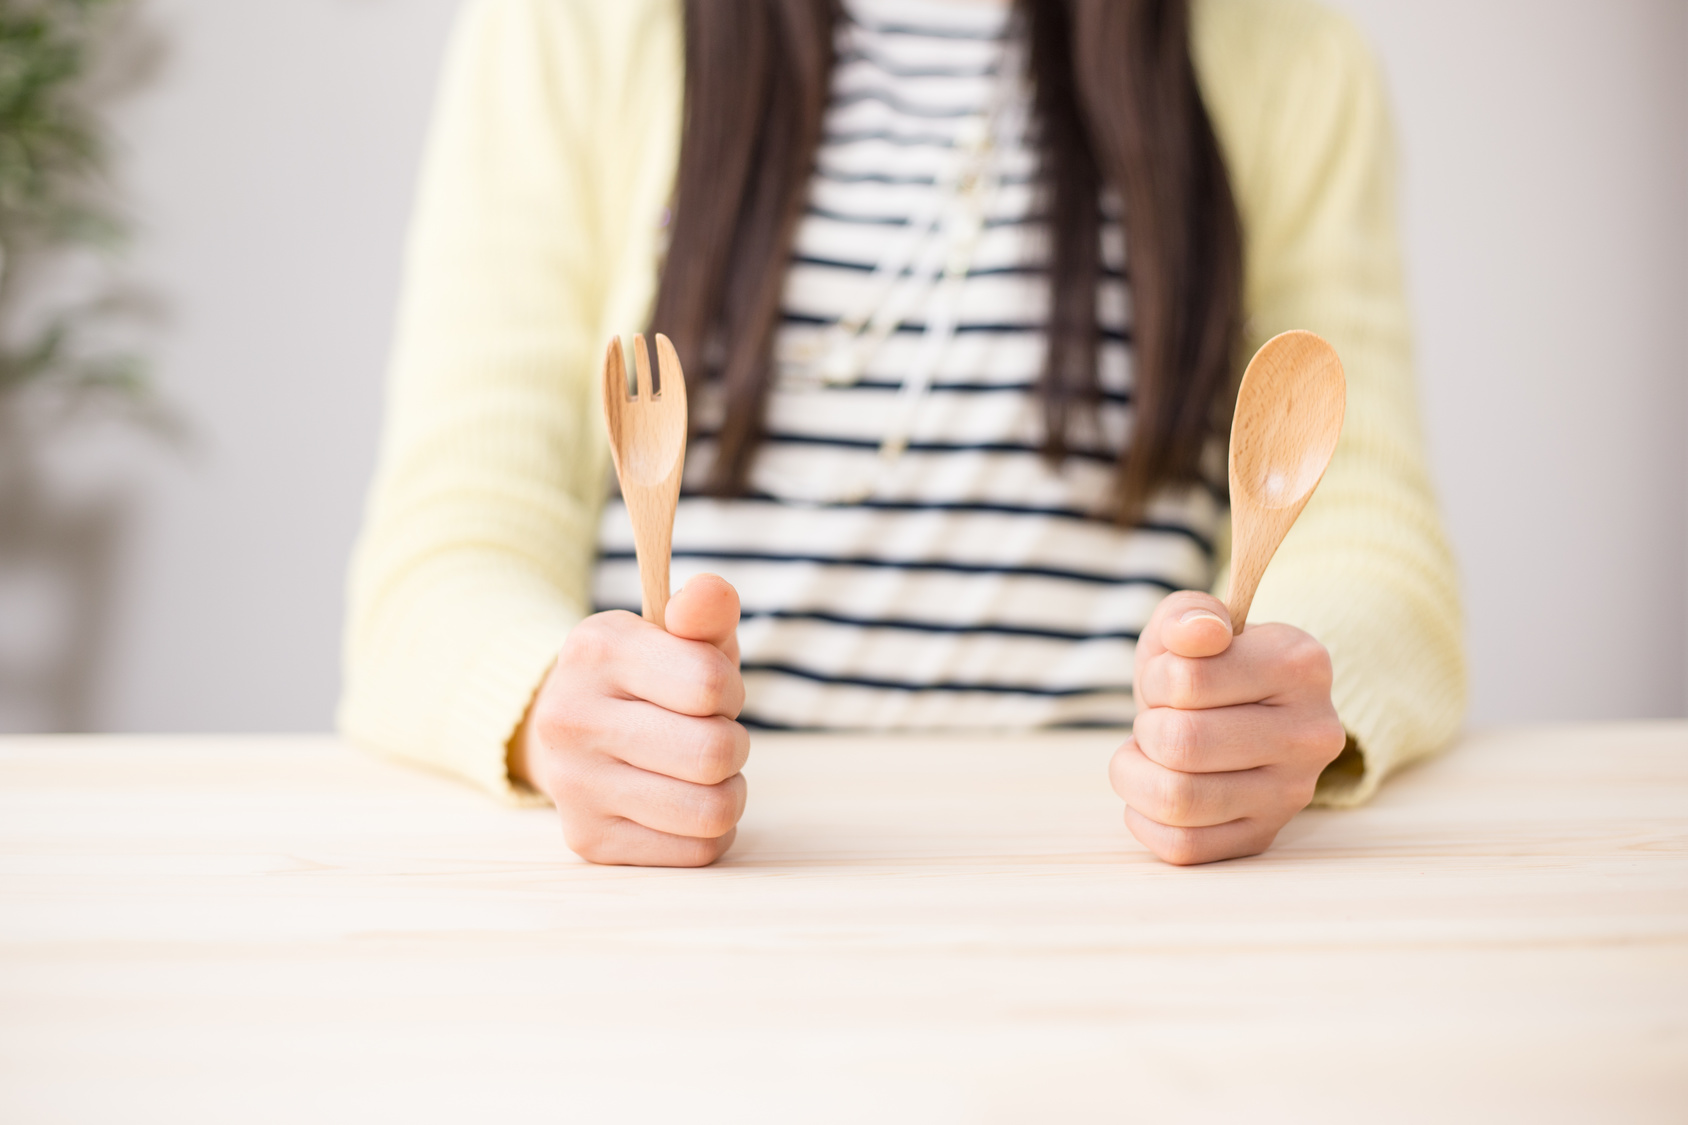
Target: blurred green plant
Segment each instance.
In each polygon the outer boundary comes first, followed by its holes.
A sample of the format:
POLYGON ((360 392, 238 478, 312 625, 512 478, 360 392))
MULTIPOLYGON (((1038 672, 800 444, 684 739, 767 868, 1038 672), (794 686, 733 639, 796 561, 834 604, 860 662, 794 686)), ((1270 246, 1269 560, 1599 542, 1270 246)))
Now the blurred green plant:
POLYGON ((0 0, 0 395, 29 386, 52 386, 73 401, 113 396, 139 407, 148 399, 144 367, 136 355, 89 350, 83 337, 121 303, 108 296, 20 319, 18 314, 29 265, 77 251, 110 252, 123 243, 124 225, 112 208, 106 172, 107 143, 101 124, 89 104, 85 88, 103 36, 129 0, 0 0))

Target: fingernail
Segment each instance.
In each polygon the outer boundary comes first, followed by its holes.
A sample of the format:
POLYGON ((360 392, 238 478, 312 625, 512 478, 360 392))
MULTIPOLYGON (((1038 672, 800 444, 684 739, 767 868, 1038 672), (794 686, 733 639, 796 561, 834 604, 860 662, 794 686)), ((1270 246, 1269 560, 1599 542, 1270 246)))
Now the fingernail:
POLYGON ((1179 624, 1189 623, 1202 618, 1212 619, 1224 626, 1224 620, 1211 611, 1203 609, 1193 609, 1188 611, 1180 617, 1179 624))

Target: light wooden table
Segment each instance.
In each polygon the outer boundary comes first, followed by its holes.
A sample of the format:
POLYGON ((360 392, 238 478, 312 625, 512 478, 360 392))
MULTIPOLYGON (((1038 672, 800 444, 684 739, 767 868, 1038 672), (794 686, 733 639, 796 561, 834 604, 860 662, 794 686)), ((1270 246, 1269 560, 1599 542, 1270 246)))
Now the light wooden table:
POLYGON ((1103 770, 1114 739, 1104 732, 1001 741, 759 738, 748 771, 752 804, 732 857, 703 872, 592 868, 567 855, 549 810, 511 810, 451 781, 367 756, 327 738, 0 739, 0 1121, 879 1121, 1293 1120, 1688 1121, 1688 723, 1509 730, 1480 736, 1393 782, 1370 808, 1301 815, 1266 857, 1185 870, 1159 865, 1126 836, 1103 770))

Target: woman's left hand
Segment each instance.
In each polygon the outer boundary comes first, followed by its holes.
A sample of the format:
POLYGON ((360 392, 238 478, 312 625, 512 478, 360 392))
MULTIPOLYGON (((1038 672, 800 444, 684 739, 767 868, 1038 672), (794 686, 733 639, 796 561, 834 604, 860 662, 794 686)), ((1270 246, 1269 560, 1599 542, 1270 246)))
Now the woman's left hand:
POLYGON ((1156 611, 1137 644, 1135 681, 1138 709, 1131 737, 1115 752, 1109 769, 1114 790, 1126 801, 1125 820, 1130 832, 1161 859, 1180 866, 1256 854, 1268 848, 1280 829, 1311 801, 1320 772, 1343 751, 1346 736, 1331 701, 1332 670, 1328 651, 1310 635, 1288 624, 1251 625, 1234 638, 1226 606, 1211 595, 1187 591, 1168 596, 1156 611))

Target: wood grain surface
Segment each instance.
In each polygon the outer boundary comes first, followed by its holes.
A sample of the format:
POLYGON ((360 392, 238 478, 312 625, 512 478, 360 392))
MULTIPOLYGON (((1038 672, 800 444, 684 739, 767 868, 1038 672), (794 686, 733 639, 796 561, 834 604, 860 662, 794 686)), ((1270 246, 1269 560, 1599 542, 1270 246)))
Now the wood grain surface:
POLYGON ((672 532, 681 483, 688 430, 688 407, 684 372, 670 339, 659 332, 652 338, 657 363, 655 384, 645 337, 637 333, 632 338, 635 381, 630 388, 619 336, 608 341, 603 370, 603 406, 612 459, 633 532, 642 590, 642 617, 663 628, 669 598, 672 532))
POLYGON ((751 809, 731 857, 702 872, 590 867, 568 856, 549 810, 506 808, 460 785, 317 737, 0 739, 0 1122, 237 1121, 1681 1121, 1688 1119, 1688 723, 1503 730, 1479 736, 1393 781, 1367 809, 1303 813, 1267 856, 1192 869, 1162 866, 1129 840, 1105 778, 1108 732, 997 740, 758 737, 749 769, 751 809))
POLYGON ((1233 533, 1227 608, 1236 635, 1243 631, 1251 604, 1267 565, 1314 492, 1335 452, 1346 412, 1346 381, 1341 361, 1331 344, 1310 331, 1290 330, 1270 338, 1257 351, 1246 368, 1238 389, 1228 453, 1229 494, 1232 502, 1233 533))

